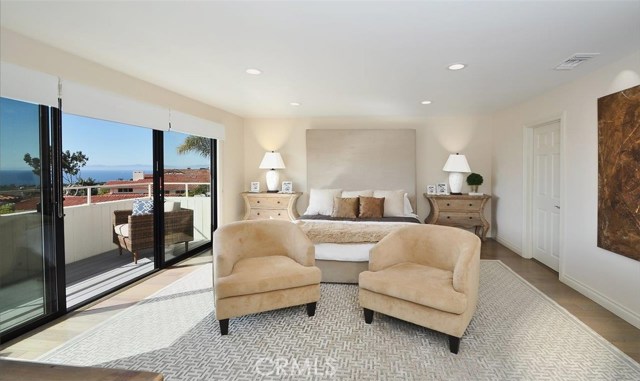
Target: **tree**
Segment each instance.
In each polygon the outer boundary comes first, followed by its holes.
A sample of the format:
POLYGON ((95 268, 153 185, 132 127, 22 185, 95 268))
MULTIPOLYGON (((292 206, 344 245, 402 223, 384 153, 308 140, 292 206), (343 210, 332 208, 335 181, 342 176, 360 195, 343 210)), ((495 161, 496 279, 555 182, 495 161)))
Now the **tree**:
POLYGON ((193 152, 198 154, 206 158, 210 157, 211 153, 211 142, 209 138, 202 137, 196 136, 188 136, 181 145, 177 147, 178 154, 185 154, 189 152, 193 152))
MULTIPOLYGON (((80 151, 72 153, 68 150, 62 153, 62 166, 63 178, 67 185, 74 185, 75 179, 81 168, 85 166, 89 158, 80 151)), ((28 153, 26 153, 23 159, 32 169, 33 173, 40 177, 41 169, 41 162, 39 158, 33 157, 28 153)))
POLYGON ((81 168, 85 166, 89 158, 80 151, 72 153, 68 150, 62 153, 62 165, 63 177, 68 185, 73 185, 75 178, 78 174, 81 168))

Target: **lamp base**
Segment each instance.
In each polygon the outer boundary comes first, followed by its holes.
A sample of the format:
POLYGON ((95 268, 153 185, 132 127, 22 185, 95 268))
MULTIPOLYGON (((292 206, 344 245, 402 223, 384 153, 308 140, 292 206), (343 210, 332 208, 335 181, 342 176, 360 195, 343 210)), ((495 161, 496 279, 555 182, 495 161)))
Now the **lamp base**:
POLYGON ((270 169, 266 174, 267 193, 273 193, 278 192, 279 175, 277 171, 274 169, 270 169))
POLYGON ((450 172, 449 174, 449 178, 450 194, 459 195, 461 194, 463 179, 463 174, 459 172, 450 172))
POLYGON ((450 192, 451 195, 461 195, 464 193, 459 192, 461 193, 455 192, 450 192))

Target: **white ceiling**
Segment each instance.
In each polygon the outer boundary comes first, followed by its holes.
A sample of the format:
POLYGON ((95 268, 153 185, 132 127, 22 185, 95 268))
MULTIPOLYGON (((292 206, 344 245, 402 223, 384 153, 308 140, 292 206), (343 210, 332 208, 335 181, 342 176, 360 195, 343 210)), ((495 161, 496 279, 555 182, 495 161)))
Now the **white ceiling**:
POLYGON ((169 2, 151 1, 123 2, 7 1, 0 2, 1 26, 69 52, 244 117, 401 116, 454 116, 490 112, 524 100, 577 78, 640 49, 640 1, 560 2, 513 2, 341 1, 169 2), (570 72, 554 71, 555 66, 573 54, 599 52, 598 57, 570 72), (456 73, 445 68, 454 62, 467 62, 468 68, 456 73), (263 75, 253 77, 244 72, 251 67, 262 69, 263 75), (419 104, 426 98, 434 103, 427 106, 419 104), (291 107, 289 102, 300 102, 303 106, 291 107))

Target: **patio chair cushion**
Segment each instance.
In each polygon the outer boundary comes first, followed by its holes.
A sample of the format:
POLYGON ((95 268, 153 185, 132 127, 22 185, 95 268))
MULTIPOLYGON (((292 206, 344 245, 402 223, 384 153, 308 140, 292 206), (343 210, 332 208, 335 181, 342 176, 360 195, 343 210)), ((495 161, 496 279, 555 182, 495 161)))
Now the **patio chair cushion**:
POLYGON ((125 237, 129 237, 129 225, 128 223, 126 224, 121 224, 114 226, 114 232, 118 235, 125 237))

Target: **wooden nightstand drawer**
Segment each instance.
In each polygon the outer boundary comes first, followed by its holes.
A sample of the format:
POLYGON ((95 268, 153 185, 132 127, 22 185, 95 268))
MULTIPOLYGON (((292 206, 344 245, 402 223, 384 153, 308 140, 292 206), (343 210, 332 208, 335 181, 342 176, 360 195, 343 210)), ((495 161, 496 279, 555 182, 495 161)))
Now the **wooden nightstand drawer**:
POLYGON ((482 206, 483 200, 479 199, 480 200, 454 200, 439 199, 437 202, 440 210, 471 210, 475 211, 479 210, 482 206))
POLYGON ((446 225, 453 224, 467 226, 483 225, 479 214, 456 213, 454 212, 441 212, 436 223, 446 225))
POLYGON ((282 209, 286 210, 288 203, 288 199, 283 198, 267 197, 263 197, 258 196, 254 197, 249 197, 249 205, 252 209, 256 208, 263 209, 282 209))
POLYGON ((286 209, 279 210, 271 209, 252 209, 249 214, 249 220, 262 219, 290 220, 286 209))

